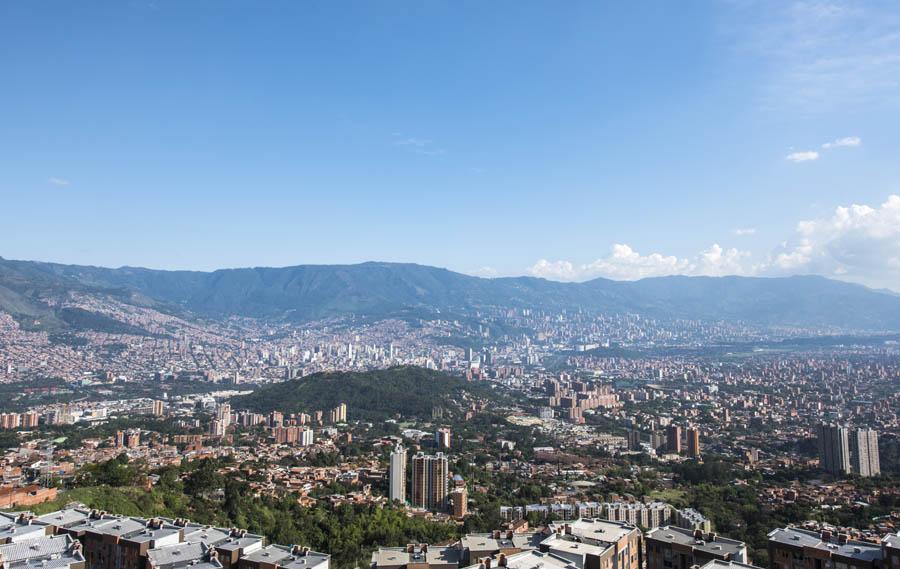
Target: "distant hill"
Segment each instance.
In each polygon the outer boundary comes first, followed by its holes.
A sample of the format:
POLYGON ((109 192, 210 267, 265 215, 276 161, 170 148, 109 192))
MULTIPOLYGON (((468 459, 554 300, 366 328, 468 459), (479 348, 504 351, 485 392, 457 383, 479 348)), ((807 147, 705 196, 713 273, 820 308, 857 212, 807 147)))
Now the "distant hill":
POLYGON ((848 331, 900 331, 900 296, 853 284, 812 276, 773 278, 672 276, 630 281, 597 279, 582 283, 560 283, 532 277, 485 279, 421 265, 372 262, 353 265, 307 265, 290 267, 227 269, 210 272, 153 270, 127 267, 115 269, 0 259, 0 310, 27 316, 45 314, 62 320, 35 300, 41 291, 57 292, 72 288, 129 298, 129 302, 150 302, 165 310, 177 309, 208 318, 240 316, 297 322, 344 315, 377 318, 408 314, 445 312, 464 314, 484 307, 562 309, 592 313, 633 313, 655 318, 679 318, 715 321, 740 321, 767 326, 832 327, 848 331))
POLYGON ((382 421, 398 414, 403 418, 429 419, 434 407, 444 407, 448 413, 458 413, 465 401, 475 397, 487 397, 492 391, 482 383, 473 383, 435 371, 411 366, 401 366, 387 369, 360 373, 348 372, 320 373, 263 387, 250 394, 233 398, 230 403, 234 409, 248 409, 263 413, 278 410, 286 413, 313 412, 320 409, 326 413, 341 403, 347 403, 349 419, 382 421))
POLYGON ((0 312, 6 312, 18 320, 23 328, 53 331, 66 330, 84 331, 89 330, 102 332, 147 335, 146 331, 101 313, 91 311, 78 307, 65 305, 72 295, 77 294, 104 302, 128 304, 137 306, 150 307, 168 312, 179 312, 179 307, 168 306, 145 296, 136 289, 125 287, 117 287, 102 283, 96 284, 68 277, 51 270, 51 264, 10 261, 0 258, 0 312))

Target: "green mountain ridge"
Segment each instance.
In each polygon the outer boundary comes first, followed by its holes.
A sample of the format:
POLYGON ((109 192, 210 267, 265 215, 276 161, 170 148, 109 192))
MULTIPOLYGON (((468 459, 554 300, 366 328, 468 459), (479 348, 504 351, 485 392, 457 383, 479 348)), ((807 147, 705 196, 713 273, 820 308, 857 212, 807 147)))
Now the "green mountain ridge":
POLYGON ((434 407, 445 407, 449 413, 459 412, 461 402, 474 397, 485 397, 491 395, 491 389, 484 384, 471 382, 439 372, 412 366, 400 366, 387 369, 365 372, 342 372, 320 373, 259 388, 250 394, 232 398, 231 407, 265 413, 277 410, 286 413, 311 413, 317 410, 327 411, 344 402, 348 408, 348 418, 379 421, 394 417, 428 419, 434 407))
POLYGON ((27 317, 47 312, 35 299, 42 293, 58 294, 68 289, 90 290, 94 293, 134 298, 128 301, 154 303, 162 309, 177 310, 207 318, 248 317, 301 323, 328 317, 356 316, 374 319, 407 314, 468 313, 487 308, 526 308, 604 313, 632 313, 652 318, 744 322, 757 325, 868 331, 900 331, 900 296, 818 276, 801 276, 774 278, 746 277, 660 277, 631 281, 615 281, 602 278, 580 283, 561 283, 533 277, 479 278, 425 265, 373 262, 350 265, 302 265, 289 267, 224 269, 210 272, 157 270, 131 267, 110 268, 0 259, 0 310, 27 317))

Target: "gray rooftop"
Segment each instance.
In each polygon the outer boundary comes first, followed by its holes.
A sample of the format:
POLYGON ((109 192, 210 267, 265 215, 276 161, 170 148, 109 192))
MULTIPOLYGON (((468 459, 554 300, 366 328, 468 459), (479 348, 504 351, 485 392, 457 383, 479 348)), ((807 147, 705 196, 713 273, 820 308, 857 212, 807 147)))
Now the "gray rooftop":
POLYGON ((757 566, 733 561, 713 560, 703 565, 700 569, 762 569, 757 566))
POLYGON ((372 563, 376 566, 394 566, 425 562, 436 565, 459 564, 461 552, 453 546, 445 547, 428 547, 426 552, 421 552, 418 546, 413 553, 408 552, 406 547, 386 547, 378 548, 372 555, 372 563))
POLYGON ((695 531, 673 526, 665 526, 654 529, 647 533, 647 538, 668 543, 690 546, 695 550, 714 556, 723 556, 728 555, 741 560, 746 550, 745 542, 711 534, 704 534, 700 537, 695 537, 695 531))
POLYGON ((567 522, 551 522, 548 527, 553 532, 561 531, 563 535, 569 533, 587 543, 597 544, 601 543, 610 544, 616 543, 622 538, 636 530, 636 526, 622 522, 598 519, 580 518, 580 519, 567 522))
POLYGON ((88 519, 90 515, 89 511, 77 508, 68 508, 43 515, 36 518, 36 520, 45 523, 58 527, 68 527, 82 522, 88 519))
POLYGON ((194 568, 202 566, 207 566, 211 569, 216 567, 221 568, 221 564, 218 560, 210 559, 211 545, 201 542, 189 542, 155 548, 148 550, 148 559, 151 565, 155 568, 169 569, 190 566, 194 568))
POLYGON ((47 560, 70 553, 74 542, 73 538, 67 534, 58 536, 48 536, 38 539, 28 540, 23 542, 0 545, 0 555, 4 560, 4 566, 17 563, 22 563, 32 560, 47 560))
POLYGON ((882 558, 881 546, 870 543, 850 540, 845 543, 841 544, 833 540, 823 541, 820 533, 793 527, 774 529, 768 534, 769 540, 782 544, 798 547, 809 547, 829 552, 833 555, 838 555, 870 562, 882 558))
POLYGON ((0 539, 12 542, 42 537, 47 534, 47 524, 30 520, 14 520, 10 522, 4 519, 0 525, 0 539))
MULTIPOLYGON (((551 553, 544 553, 534 550, 530 550, 506 556, 506 565, 507 569, 580 569, 580 565, 562 557, 551 553)), ((481 564, 475 564, 466 569, 478 569, 481 564)), ((496 566, 495 562, 492 566, 496 566)))
POLYGON ((546 548, 548 552, 571 561, 580 569, 584 563, 585 555, 600 556, 614 545, 604 542, 588 543, 575 536, 569 535, 564 535, 554 534, 544 540, 541 544, 542 549, 546 548))
POLYGON ((186 542, 204 542, 215 545, 226 540, 229 536, 230 532, 226 530, 209 526, 204 526, 197 524, 189 524, 184 527, 184 533, 183 540, 186 542))
POLYGON ((244 559, 253 562, 257 562, 274 563, 282 567, 294 569, 303 569, 311 567, 322 567, 323 569, 327 567, 330 559, 330 555, 311 551, 304 553, 295 553, 291 547, 279 545, 271 545, 245 555, 244 559))

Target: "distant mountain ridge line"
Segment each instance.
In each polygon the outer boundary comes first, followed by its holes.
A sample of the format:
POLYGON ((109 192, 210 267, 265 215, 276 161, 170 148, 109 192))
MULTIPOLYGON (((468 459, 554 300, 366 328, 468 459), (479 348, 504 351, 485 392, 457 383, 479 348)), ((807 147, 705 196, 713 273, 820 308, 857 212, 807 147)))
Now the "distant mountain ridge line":
POLYGON ((676 318, 716 321, 740 321, 766 326, 833 327, 850 330, 900 331, 900 296, 854 284, 815 276, 773 277, 702 277, 680 276, 652 277, 634 281, 618 281, 602 278, 581 282, 556 282, 533 276, 484 278, 420 264, 377 262, 342 265, 300 265, 285 267, 228 268, 211 271, 162 270, 133 267, 110 268, 0 259, 0 310, 21 314, 36 310, 35 297, 75 289, 89 290, 93 294, 137 295, 160 306, 175 306, 199 316, 214 318, 241 316, 303 322, 327 317, 353 315, 377 318, 420 310, 435 311, 471 310, 490 307, 559 310, 580 310, 590 313, 633 313, 655 318, 676 318))

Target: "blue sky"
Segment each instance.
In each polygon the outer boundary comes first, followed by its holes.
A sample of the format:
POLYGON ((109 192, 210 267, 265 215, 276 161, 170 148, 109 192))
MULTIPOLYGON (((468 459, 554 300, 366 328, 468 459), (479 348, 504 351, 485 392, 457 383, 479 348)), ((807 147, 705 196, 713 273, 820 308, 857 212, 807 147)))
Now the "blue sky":
POLYGON ((892 3, 683 2, 155 2, 5 2, 0 5, 0 146, 0 256, 98 265, 196 269, 377 260, 418 262, 486 276, 532 274, 556 279, 633 278, 675 273, 773 275, 814 273, 900 290, 900 197, 900 129, 900 5, 892 3))

